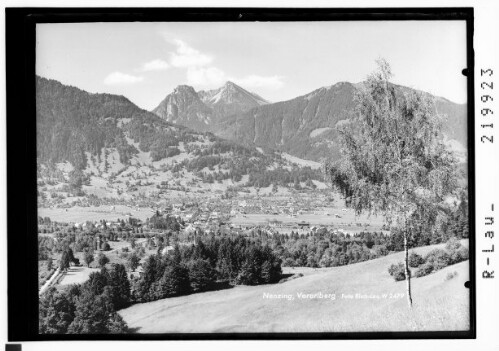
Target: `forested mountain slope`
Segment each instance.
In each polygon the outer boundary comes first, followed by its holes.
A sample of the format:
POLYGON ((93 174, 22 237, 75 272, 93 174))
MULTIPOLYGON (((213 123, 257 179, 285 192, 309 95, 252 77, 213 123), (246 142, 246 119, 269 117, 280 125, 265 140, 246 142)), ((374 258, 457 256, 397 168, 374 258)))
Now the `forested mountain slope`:
MULTIPOLYGON (((284 151, 301 158, 319 161, 323 158, 336 159, 339 155, 339 136, 337 130, 340 125, 347 122, 354 112, 355 105, 354 95, 359 86, 346 82, 341 82, 334 85, 318 89, 306 95, 289 100, 266 105, 254 108, 244 113, 227 116, 217 125, 210 128, 214 133, 224 138, 231 139, 244 144, 262 146, 284 151)), ((443 130, 451 146, 462 152, 467 144, 467 112, 466 105, 459 105, 442 98, 435 98, 436 111, 447 117, 443 130)), ((409 88, 398 86, 397 91, 401 94, 410 90, 409 88)))

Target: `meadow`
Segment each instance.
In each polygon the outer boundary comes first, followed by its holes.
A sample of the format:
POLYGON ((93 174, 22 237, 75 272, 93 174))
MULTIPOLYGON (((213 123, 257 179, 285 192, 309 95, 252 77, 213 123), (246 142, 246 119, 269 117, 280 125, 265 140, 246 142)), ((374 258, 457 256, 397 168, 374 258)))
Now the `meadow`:
MULTIPOLYGON (((254 286, 239 286, 229 289, 195 294, 134 305, 119 312, 132 330, 139 333, 244 332, 286 332, 425 331, 468 330, 470 326, 470 299, 469 290, 463 286, 469 279, 469 261, 450 266, 428 276, 412 279, 414 307, 409 310, 406 299, 406 281, 396 282, 387 272, 389 265, 403 261, 404 252, 400 252, 377 259, 341 267, 302 270, 286 268, 285 273, 303 273, 301 277, 278 284, 254 286), (448 280, 448 273, 453 273, 454 277, 448 280)), ((433 245, 413 250, 423 255, 433 249, 444 245, 433 245)))
MULTIPOLYGON (((82 253, 76 253, 75 257, 79 259, 82 264, 81 266, 71 266, 66 273, 64 273, 58 282, 58 285, 63 286, 67 286, 73 284, 80 284, 84 283, 92 272, 99 272, 102 268, 98 265, 97 258, 97 252, 94 256, 94 260, 88 268, 84 261, 84 257, 82 253)), ((107 251, 100 251, 108 257, 109 261, 105 267, 109 269, 114 263, 119 264, 126 264, 126 260, 119 256, 121 252, 122 248, 128 247, 131 252, 131 243, 124 241, 109 241, 109 243, 111 250, 107 251)), ((135 241, 137 245, 143 245, 146 241, 146 239, 139 239, 135 241)), ((146 254, 150 254, 155 253, 155 250, 150 250, 146 249, 146 254)))
MULTIPOLYGON (((319 214, 310 213, 300 214, 293 217, 283 214, 273 215, 275 214, 239 214, 230 220, 235 225, 245 225, 249 226, 260 225, 267 225, 269 221, 279 221, 284 225, 291 226, 303 221, 308 223, 312 226, 316 226, 320 225, 327 226, 334 226, 338 228, 343 228, 351 231, 364 230, 373 230, 380 231, 383 225, 383 217, 370 216, 366 215, 356 216, 352 210, 343 211, 338 208, 327 208, 319 214), (360 222, 361 226, 355 224, 360 222), (339 217, 335 216, 337 213, 339 217)), ((280 227, 275 229, 281 231, 280 227)))
POLYGON ((145 220, 153 215, 153 211, 149 208, 138 208, 122 205, 111 206, 107 205, 103 206, 93 206, 85 207, 75 206, 68 208, 38 208, 38 216, 45 217, 49 217, 52 221, 63 222, 83 223, 87 221, 91 221, 110 220, 114 221, 118 219, 126 219, 126 215, 130 215, 141 220, 145 220))

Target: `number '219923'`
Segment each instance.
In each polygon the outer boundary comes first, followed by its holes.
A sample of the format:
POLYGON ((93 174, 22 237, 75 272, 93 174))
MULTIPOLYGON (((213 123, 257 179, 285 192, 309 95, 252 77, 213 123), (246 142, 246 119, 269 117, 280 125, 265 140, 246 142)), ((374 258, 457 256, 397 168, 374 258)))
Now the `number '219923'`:
MULTIPOLYGON (((480 87, 482 91, 481 100, 482 105, 481 112, 482 117, 492 117, 494 111, 490 107, 490 105, 493 101, 492 90, 493 92, 493 83, 492 79, 486 79, 493 76, 493 70, 489 68, 490 69, 481 69, 481 80, 480 87)), ((483 134, 480 139, 482 143, 493 143, 495 137, 491 134, 487 135, 483 134)), ((493 123, 489 123, 487 124, 481 124, 481 128, 485 129, 488 128, 493 129, 493 123)))

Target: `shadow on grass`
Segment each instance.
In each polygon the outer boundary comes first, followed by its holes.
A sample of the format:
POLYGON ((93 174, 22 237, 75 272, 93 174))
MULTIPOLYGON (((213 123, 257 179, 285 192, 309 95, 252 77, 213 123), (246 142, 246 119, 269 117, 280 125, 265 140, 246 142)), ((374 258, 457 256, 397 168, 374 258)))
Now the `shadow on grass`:
POLYGON ((278 283, 280 284, 283 283, 299 278, 304 276, 302 275, 304 274, 300 273, 295 274, 289 273, 287 274, 283 274, 282 273, 281 278, 278 283))
POLYGON ((208 288, 198 292, 193 292, 194 294, 199 293, 210 291, 214 291, 223 290, 234 288, 234 285, 231 284, 227 281, 222 281, 213 283, 209 288, 208 286, 208 288))
POLYGON ((136 327, 132 328, 128 328, 127 333, 131 334, 138 333, 142 327, 136 327))

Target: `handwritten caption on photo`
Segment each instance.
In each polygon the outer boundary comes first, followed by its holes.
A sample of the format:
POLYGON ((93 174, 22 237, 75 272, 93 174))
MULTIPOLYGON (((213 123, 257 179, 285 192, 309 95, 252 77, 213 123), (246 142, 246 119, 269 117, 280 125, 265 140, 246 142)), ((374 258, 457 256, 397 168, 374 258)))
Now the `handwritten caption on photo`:
POLYGON ((404 297, 406 295, 403 293, 394 293, 372 294, 355 293, 351 294, 343 293, 339 294, 333 293, 322 292, 318 291, 320 292, 310 293, 298 292, 294 294, 274 294, 265 292, 261 295, 263 299, 276 300, 283 300, 292 301, 296 299, 301 300, 313 300, 317 299, 330 300, 335 300, 339 299, 344 300, 375 299, 399 299, 404 297))

